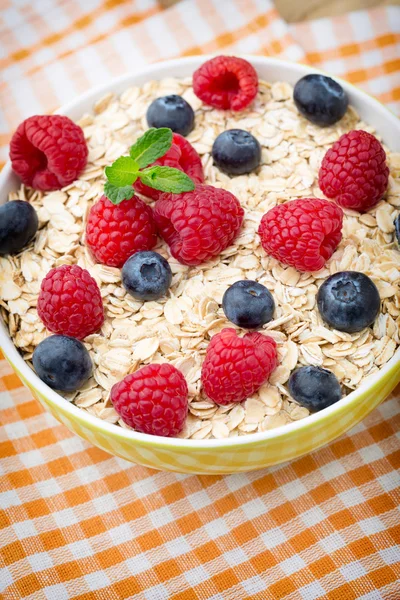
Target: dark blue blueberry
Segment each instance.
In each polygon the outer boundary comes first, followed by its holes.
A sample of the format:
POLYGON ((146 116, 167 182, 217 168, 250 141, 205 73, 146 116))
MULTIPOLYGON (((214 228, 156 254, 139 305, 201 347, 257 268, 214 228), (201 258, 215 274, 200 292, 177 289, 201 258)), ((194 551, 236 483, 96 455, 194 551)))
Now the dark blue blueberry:
POLYGON ((288 384, 289 393, 299 404, 305 407, 311 412, 316 412, 325 408, 335 403, 341 399, 341 388, 338 380, 334 374, 330 371, 316 366, 305 366, 297 369, 291 374, 288 384))
POLYGON ((400 213, 395 220, 394 222, 395 228, 395 232, 398 244, 399 244, 400 247, 400 213))
POLYGON ((36 211, 29 202, 18 200, 14 200, 0 206, 0 255, 11 254, 18 253, 32 240, 36 233, 38 228, 38 219, 36 211))
POLYGON ((214 142, 212 149, 212 155, 214 163, 221 171, 231 175, 240 175, 248 173, 254 170, 259 166, 261 159, 261 147, 258 141, 253 135, 246 131, 238 129, 233 129, 222 132, 214 142))
POLYGON ((348 106, 348 97, 341 85, 329 77, 319 74, 310 74, 300 79, 296 84, 294 88, 294 101, 300 113, 311 122, 320 126, 327 126, 332 125, 341 119, 344 115, 348 106))
POLYGON ((170 286, 172 279, 172 274, 170 266, 166 259, 156 252, 150 251, 140 251, 131 256, 125 263, 122 269, 122 283, 127 292, 137 299, 146 301, 149 300, 155 300, 165 295, 170 286))
POLYGON ((380 296, 377 288, 371 279, 362 273, 353 271, 343 271, 330 276, 321 286, 317 295, 317 303, 319 311, 324 321, 333 328, 350 333, 358 332, 372 324, 375 320, 380 310, 380 296))
POLYGON ((170 128, 174 132, 181 134, 182 136, 186 136, 194 129, 194 112, 191 106, 185 99, 178 95, 170 95, 158 98, 153 101, 148 108, 146 116, 149 127, 159 128, 164 127, 170 128))
POLYGON ((261 284, 250 280, 243 280, 235 283, 228 288, 224 294, 222 302, 223 311, 228 319, 240 327, 251 329, 259 328, 272 319, 275 308, 274 300, 271 294, 267 288, 261 284))
POLYGON ((46 338, 35 348, 32 360, 34 368, 38 376, 50 387, 56 390, 64 391, 68 392, 77 390, 84 384, 91 375, 92 371, 92 362, 89 353, 82 342, 74 338, 61 335, 53 335, 46 338))

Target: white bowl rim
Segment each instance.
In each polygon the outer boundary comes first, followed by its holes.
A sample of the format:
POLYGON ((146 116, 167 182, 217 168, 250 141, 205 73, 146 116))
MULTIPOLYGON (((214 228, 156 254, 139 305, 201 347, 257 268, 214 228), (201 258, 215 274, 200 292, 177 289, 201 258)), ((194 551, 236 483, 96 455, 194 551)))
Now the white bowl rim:
MULTIPOLYGON (((396 365, 400 371, 400 347, 394 356, 380 369, 368 378, 362 385, 333 405, 304 419, 263 432, 252 433, 244 436, 220 439, 193 440, 174 437, 169 438, 142 433, 113 424, 96 417, 67 401, 60 395, 45 384, 27 364, 17 350, 2 323, 0 323, 0 346, 9 362, 32 387, 63 412, 69 413, 72 419, 90 427, 95 427, 100 433, 116 435, 126 442, 137 442, 141 445, 149 445, 162 449, 193 449, 232 448, 286 436, 330 417, 355 402, 370 388, 376 386, 396 365)), ((129 85, 132 79, 145 75, 149 78, 163 69, 178 68, 183 64, 192 65, 194 70, 203 62, 216 55, 198 55, 157 62, 132 73, 127 73, 112 79, 108 83, 92 88, 77 98, 59 108, 56 114, 66 114, 75 109, 91 97, 99 97, 113 88, 124 84, 129 85)), ((292 61, 256 55, 239 54, 255 66, 260 65, 290 66, 299 72, 299 78, 309 73, 325 73, 322 70, 292 61)), ((370 104, 398 129, 400 123, 395 115, 375 98, 339 77, 333 76, 336 80, 340 81, 345 90, 355 95, 364 102, 370 104)), ((0 173, 0 190, 12 173, 10 161, 8 161, 0 173)))

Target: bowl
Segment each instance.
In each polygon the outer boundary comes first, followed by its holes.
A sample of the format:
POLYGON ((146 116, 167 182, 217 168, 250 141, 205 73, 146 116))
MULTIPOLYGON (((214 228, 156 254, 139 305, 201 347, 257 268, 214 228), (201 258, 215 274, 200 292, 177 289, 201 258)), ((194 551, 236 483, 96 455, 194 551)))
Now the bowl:
MULTIPOLYGON (((302 420, 267 431, 239 437, 220 440, 210 439, 200 441, 157 437, 125 429, 98 419, 67 401, 41 381, 21 357, 9 336, 4 323, 0 323, 0 345, 5 356, 22 381, 46 409, 73 432, 107 452, 132 462, 156 469, 199 474, 218 474, 242 472, 258 469, 292 460, 308 453, 330 442, 357 424, 387 397, 400 380, 400 348, 392 359, 354 391, 335 404, 302 420)), ((152 79, 190 76, 209 56, 195 56, 154 64, 136 73, 125 75, 84 94, 58 111, 76 120, 85 112, 91 111, 93 103, 108 92, 120 93, 132 85, 141 85, 152 79)), ((375 99, 345 81, 340 81, 349 96, 350 101, 363 119, 374 127, 392 151, 400 151, 400 122, 393 114, 375 99)), ((272 81, 286 81, 293 84, 304 75, 318 71, 313 68, 272 58, 257 56, 244 56, 254 65, 261 79, 272 81)), ((9 191, 17 189, 19 183, 8 162, 0 175, 0 202, 4 203, 9 191)))

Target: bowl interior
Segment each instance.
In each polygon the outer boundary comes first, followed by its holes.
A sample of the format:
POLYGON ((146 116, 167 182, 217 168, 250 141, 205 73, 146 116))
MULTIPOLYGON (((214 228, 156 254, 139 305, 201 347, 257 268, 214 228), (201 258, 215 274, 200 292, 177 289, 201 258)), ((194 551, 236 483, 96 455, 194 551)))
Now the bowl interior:
MULTIPOLYGON (((335 412, 355 403, 361 398, 366 388, 373 386, 396 368, 400 371, 400 349, 395 355, 382 369, 356 390, 334 405, 301 421, 285 425, 276 429, 243 437, 220 440, 202 440, 199 444, 191 440, 160 438, 120 428, 97 418, 69 403, 43 383, 28 366, 22 358, 11 340, 4 323, 0 320, 0 345, 15 369, 28 385, 43 395, 53 404, 67 411, 75 418, 108 434, 117 435, 125 439, 165 447, 170 446, 192 448, 198 445, 212 447, 250 444, 258 440, 271 438, 303 428, 318 420, 334 418, 335 412)), ((76 120, 86 112, 91 112, 94 102, 110 91, 120 95, 128 86, 139 86, 152 79, 161 79, 169 77, 188 77, 210 56, 195 56, 154 64, 139 72, 122 76, 88 92, 61 108, 58 112, 76 120)), ((344 81, 340 80, 341 84, 348 94, 350 101, 363 120, 373 126, 391 150, 400 152, 400 122, 392 113, 377 100, 344 81)), ((261 78, 270 82, 286 81, 294 85, 298 79, 307 74, 320 71, 310 67, 277 59, 258 56, 243 56, 252 63, 261 78)), ((19 187, 19 180, 13 173, 8 162, 0 174, 0 204, 5 203, 9 192, 19 187)))

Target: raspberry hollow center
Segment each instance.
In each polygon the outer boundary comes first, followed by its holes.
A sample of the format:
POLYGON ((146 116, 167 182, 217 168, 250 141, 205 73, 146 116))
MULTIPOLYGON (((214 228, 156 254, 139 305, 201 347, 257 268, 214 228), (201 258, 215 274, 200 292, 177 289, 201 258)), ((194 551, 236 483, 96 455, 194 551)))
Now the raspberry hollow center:
POLYGON ((218 76, 209 83, 209 88, 212 93, 224 92, 230 95, 234 95, 238 93, 239 89, 239 83, 237 78, 234 74, 230 72, 226 72, 218 76))

